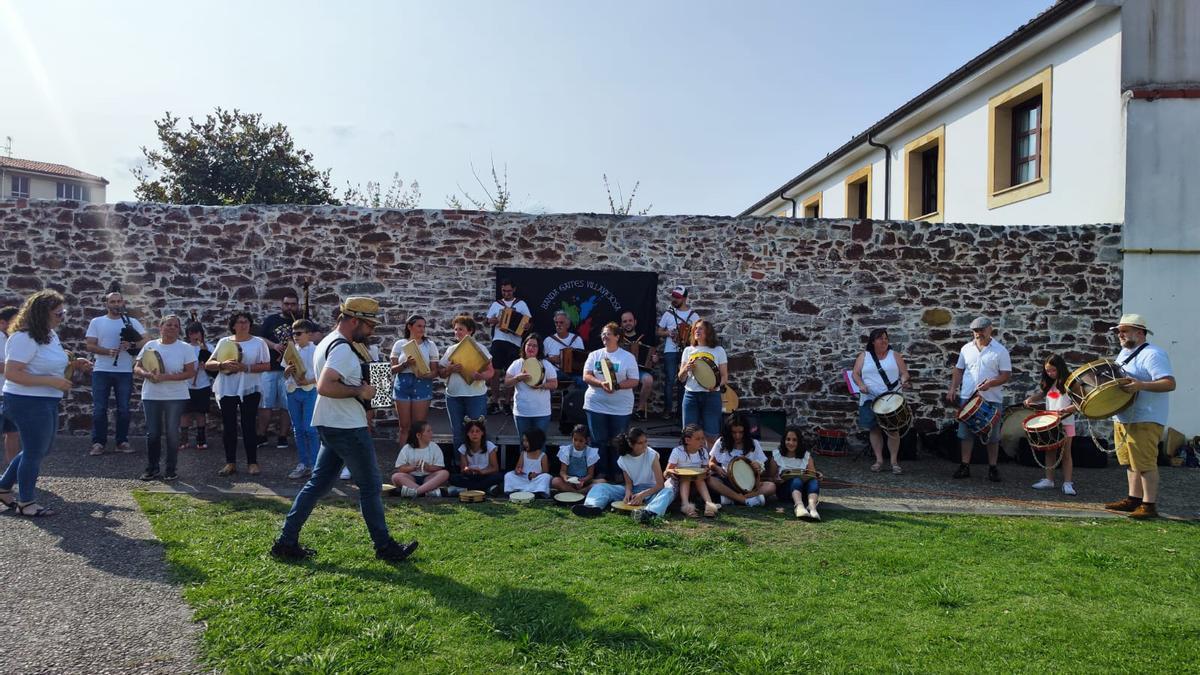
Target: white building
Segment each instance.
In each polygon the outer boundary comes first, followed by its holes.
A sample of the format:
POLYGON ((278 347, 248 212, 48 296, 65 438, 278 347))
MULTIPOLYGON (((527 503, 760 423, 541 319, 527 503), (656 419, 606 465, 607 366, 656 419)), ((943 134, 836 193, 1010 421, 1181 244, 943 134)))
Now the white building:
POLYGON ((1190 435, 1200 434, 1200 359, 1192 354, 1200 313, 1200 191, 1194 187, 1200 174, 1200 0, 1062 0, 745 210, 741 215, 919 220, 989 224, 1074 225, 1088 223, 1123 223, 1124 308, 1112 308, 1114 321, 1123 311, 1144 314, 1153 325, 1152 341, 1169 350, 1178 384, 1171 398, 1171 425, 1190 435))
POLYGON ((108 181, 102 177, 86 173, 64 165, 0 156, 0 198, 65 199, 94 203, 104 203, 108 181))

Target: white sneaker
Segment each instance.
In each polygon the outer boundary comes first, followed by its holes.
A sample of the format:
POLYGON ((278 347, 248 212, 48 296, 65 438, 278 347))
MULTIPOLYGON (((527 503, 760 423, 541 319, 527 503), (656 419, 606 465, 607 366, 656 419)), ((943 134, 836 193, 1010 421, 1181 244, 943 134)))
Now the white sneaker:
POLYGON ((732 500, 727 497, 722 495, 720 498, 720 504, 723 506, 728 506, 733 504, 732 500))
POLYGON ((287 474, 287 478, 292 479, 297 479, 305 477, 307 471, 307 467, 302 463, 298 463, 294 469, 287 474))
POLYGON ((1073 496, 1077 494, 1073 486, 1073 482, 1064 482, 1062 486, 1062 491, 1064 495, 1073 496))
POLYGON ((1055 483, 1052 479, 1043 478, 1037 482, 1032 485, 1032 488, 1040 490, 1045 489, 1052 489, 1055 487, 1055 483))
POLYGON ((414 498, 417 494, 415 489, 405 486, 400 487, 401 492, 401 496, 407 498, 414 498))
POLYGON ((350 472, 348 468, 343 468, 340 475, 340 480, 350 480, 351 476, 350 472))
POLYGON ((814 521, 820 521, 821 519, 819 514, 816 508, 809 509, 809 517, 814 521))
POLYGON ((808 516, 808 512, 803 505, 797 504, 794 509, 794 514, 796 518, 803 518, 808 516))
POLYGON ((754 507, 763 506, 765 503, 765 496, 759 495, 746 500, 746 506, 754 507))

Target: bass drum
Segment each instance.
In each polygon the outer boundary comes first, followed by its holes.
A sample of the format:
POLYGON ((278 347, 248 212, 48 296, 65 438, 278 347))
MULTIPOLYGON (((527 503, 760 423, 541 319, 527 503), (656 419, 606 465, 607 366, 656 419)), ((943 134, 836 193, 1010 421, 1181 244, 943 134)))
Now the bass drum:
POLYGON ((1022 425, 1024 420, 1036 411, 1022 405, 1014 405, 1008 407, 1003 413, 1001 419, 1000 444, 1001 451, 1011 460, 1016 461, 1021 440, 1025 438, 1025 433, 1022 425))

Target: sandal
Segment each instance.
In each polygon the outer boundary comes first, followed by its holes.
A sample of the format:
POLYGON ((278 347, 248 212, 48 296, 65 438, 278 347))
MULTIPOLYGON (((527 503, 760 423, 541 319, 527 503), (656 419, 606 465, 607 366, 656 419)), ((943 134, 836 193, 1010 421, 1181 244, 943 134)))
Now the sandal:
POLYGON ((697 517, 698 514, 695 505, 690 503, 686 503, 681 507, 681 511, 685 516, 690 517, 697 517))
POLYGON ((229 463, 224 465, 224 467, 218 471, 218 476, 229 476, 236 473, 237 469, 235 464, 229 463))
POLYGON ((248 465, 248 474, 254 476, 260 475, 261 472, 258 464, 253 463, 248 465))
POLYGON ((899 475, 903 473, 901 466, 893 464, 891 466, 891 470, 894 475, 899 475))
POLYGON ((55 515, 55 512, 51 509, 43 507, 35 502, 26 502, 28 503, 15 502, 18 515, 29 517, 42 517, 55 515))
POLYGON ((712 502, 705 503, 704 516, 707 517, 712 518, 717 516, 718 512, 720 509, 720 505, 716 503, 712 502))
POLYGON ((881 461, 876 463, 872 464, 870 468, 870 472, 875 472, 877 473, 881 471, 882 465, 881 461))
POLYGON ((10 489, 6 490, 0 490, 0 505, 6 508, 15 508, 16 499, 13 495, 13 490, 10 489))

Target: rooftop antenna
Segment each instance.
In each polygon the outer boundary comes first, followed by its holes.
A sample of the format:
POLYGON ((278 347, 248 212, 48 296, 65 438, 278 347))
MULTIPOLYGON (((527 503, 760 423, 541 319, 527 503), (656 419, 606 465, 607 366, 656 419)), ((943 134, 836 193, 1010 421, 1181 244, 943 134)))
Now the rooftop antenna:
POLYGON ((8 158, 12 158, 12 136, 6 136, 6 143, 4 147, 5 154, 8 158))

